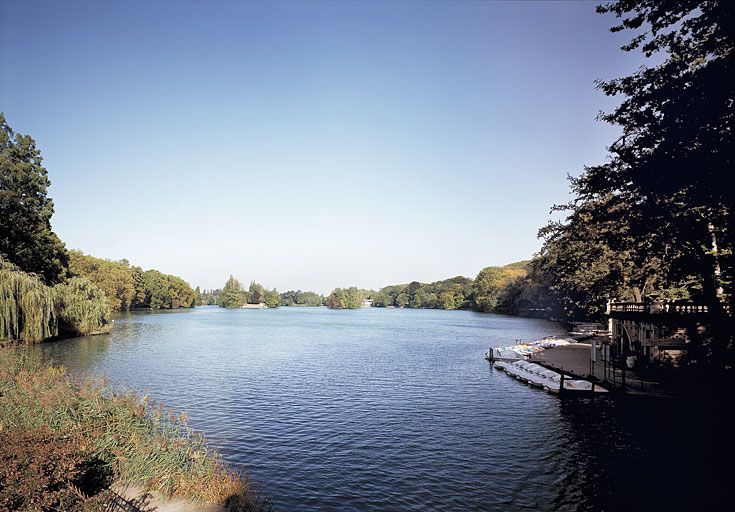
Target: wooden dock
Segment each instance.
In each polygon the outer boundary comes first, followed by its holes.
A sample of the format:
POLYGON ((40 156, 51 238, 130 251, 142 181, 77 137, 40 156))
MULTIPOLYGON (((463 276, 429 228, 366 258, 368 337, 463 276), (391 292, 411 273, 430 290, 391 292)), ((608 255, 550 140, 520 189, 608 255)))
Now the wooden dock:
POLYGON ((529 356, 530 361, 557 372, 568 375, 576 379, 588 380, 596 385, 600 385, 612 393, 630 395, 666 397, 671 397, 658 382, 653 381, 630 369, 617 367, 610 362, 602 360, 602 353, 598 345, 593 363, 591 356, 592 345, 584 343, 575 344, 547 349, 529 356))

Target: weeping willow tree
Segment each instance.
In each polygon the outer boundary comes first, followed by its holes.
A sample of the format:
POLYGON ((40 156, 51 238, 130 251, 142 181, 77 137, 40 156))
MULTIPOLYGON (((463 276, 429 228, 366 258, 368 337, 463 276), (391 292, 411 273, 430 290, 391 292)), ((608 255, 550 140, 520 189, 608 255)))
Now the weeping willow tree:
POLYGON ((53 289, 45 285, 37 276, 23 272, 13 265, 4 261, 0 256, 0 341, 22 342, 28 344, 40 341, 58 335, 58 326, 53 289))
POLYGON ((0 343, 5 342, 32 344, 60 335, 83 336, 109 332, 111 327, 110 312, 105 293, 85 278, 73 278, 65 283, 50 287, 44 284, 39 277, 22 271, 14 265, 0 258, 0 343))
POLYGON ((111 315, 105 292, 93 285, 87 278, 75 277, 65 283, 54 286, 54 291, 56 302, 56 308, 62 333, 85 336, 109 332, 111 328, 111 315))

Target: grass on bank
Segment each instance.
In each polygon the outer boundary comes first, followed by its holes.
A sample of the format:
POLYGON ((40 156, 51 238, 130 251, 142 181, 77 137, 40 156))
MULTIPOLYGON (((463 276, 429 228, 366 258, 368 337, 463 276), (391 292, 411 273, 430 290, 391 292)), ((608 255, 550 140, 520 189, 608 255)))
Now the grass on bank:
POLYGON ((228 510, 262 511, 270 508, 268 503, 257 496, 246 479, 226 466, 217 452, 209 448, 203 437, 188 427, 185 413, 175 414, 170 409, 150 404, 147 398, 132 394, 116 394, 96 380, 73 384, 63 367, 42 364, 39 357, 18 348, 0 349, 0 450, 0 510, 103 510, 106 490, 112 481, 137 485, 168 496, 225 504, 228 510))

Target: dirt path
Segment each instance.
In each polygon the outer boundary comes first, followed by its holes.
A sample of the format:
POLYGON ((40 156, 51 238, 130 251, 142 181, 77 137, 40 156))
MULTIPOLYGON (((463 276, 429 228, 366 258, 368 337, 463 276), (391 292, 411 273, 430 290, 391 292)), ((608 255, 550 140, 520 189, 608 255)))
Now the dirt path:
POLYGON ((168 499, 158 493, 145 491, 141 488, 133 486, 123 486, 115 484, 111 489, 114 494, 107 509, 111 512, 224 512, 225 508, 216 504, 202 504, 183 499, 168 499))

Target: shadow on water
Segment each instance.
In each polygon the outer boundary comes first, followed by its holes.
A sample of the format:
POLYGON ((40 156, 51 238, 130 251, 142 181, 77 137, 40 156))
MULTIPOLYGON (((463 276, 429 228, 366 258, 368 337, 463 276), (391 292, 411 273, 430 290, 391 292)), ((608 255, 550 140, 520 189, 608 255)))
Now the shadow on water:
POLYGON ((367 309, 341 313, 325 309, 237 310, 201 308, 183 311, 130 313, 118 316, 111 336, 64 341, 39 347, 45 357, 68 366, 71 372, 108 376, 115 385, 127 386, 191 414, 193 427, 214 439, 228 464, 248 471, 283 510, 355 511, 412 510, 538 510, 589 511, 701 509, 718 501, 716 490, 728 473, 717 473, 715 461, 726 460, 721 445, 729 438, 716 426, 715 415, 729 400, 703 400, 704 392, 687 401, 613 401, 606 397, 558 399, 493 370, 481 356, 487 348, 564 332, 558 325, 543 321, 474 313, 367 309))
POLYGON ((723 434, 723 424, 718 414, 717 401, 710 399, 667 399, 633 398, 617 401, 606 398, 566 399, 560 402, 561 418, 565 425, 566 441, 574 446, 573 455, 565 458, 564 466, 560 468, 558 493, 553 504, 553 509, 600 510, 705 510, 722 502, 721 494, 726 474, 717 471, 727 459, 723 443, 730 443, 723 434))
POLYGON ((74 368, 85 368, 92 367, 105 357, 110 348, 113 337, 109 334, 95 335, 97 336, 70 338, 36 345, 28 347, 27 350, 41 354, 46 362, 68 366, 71 361, 67 354, 72 350, 74 354, 73 361, 74 368))

